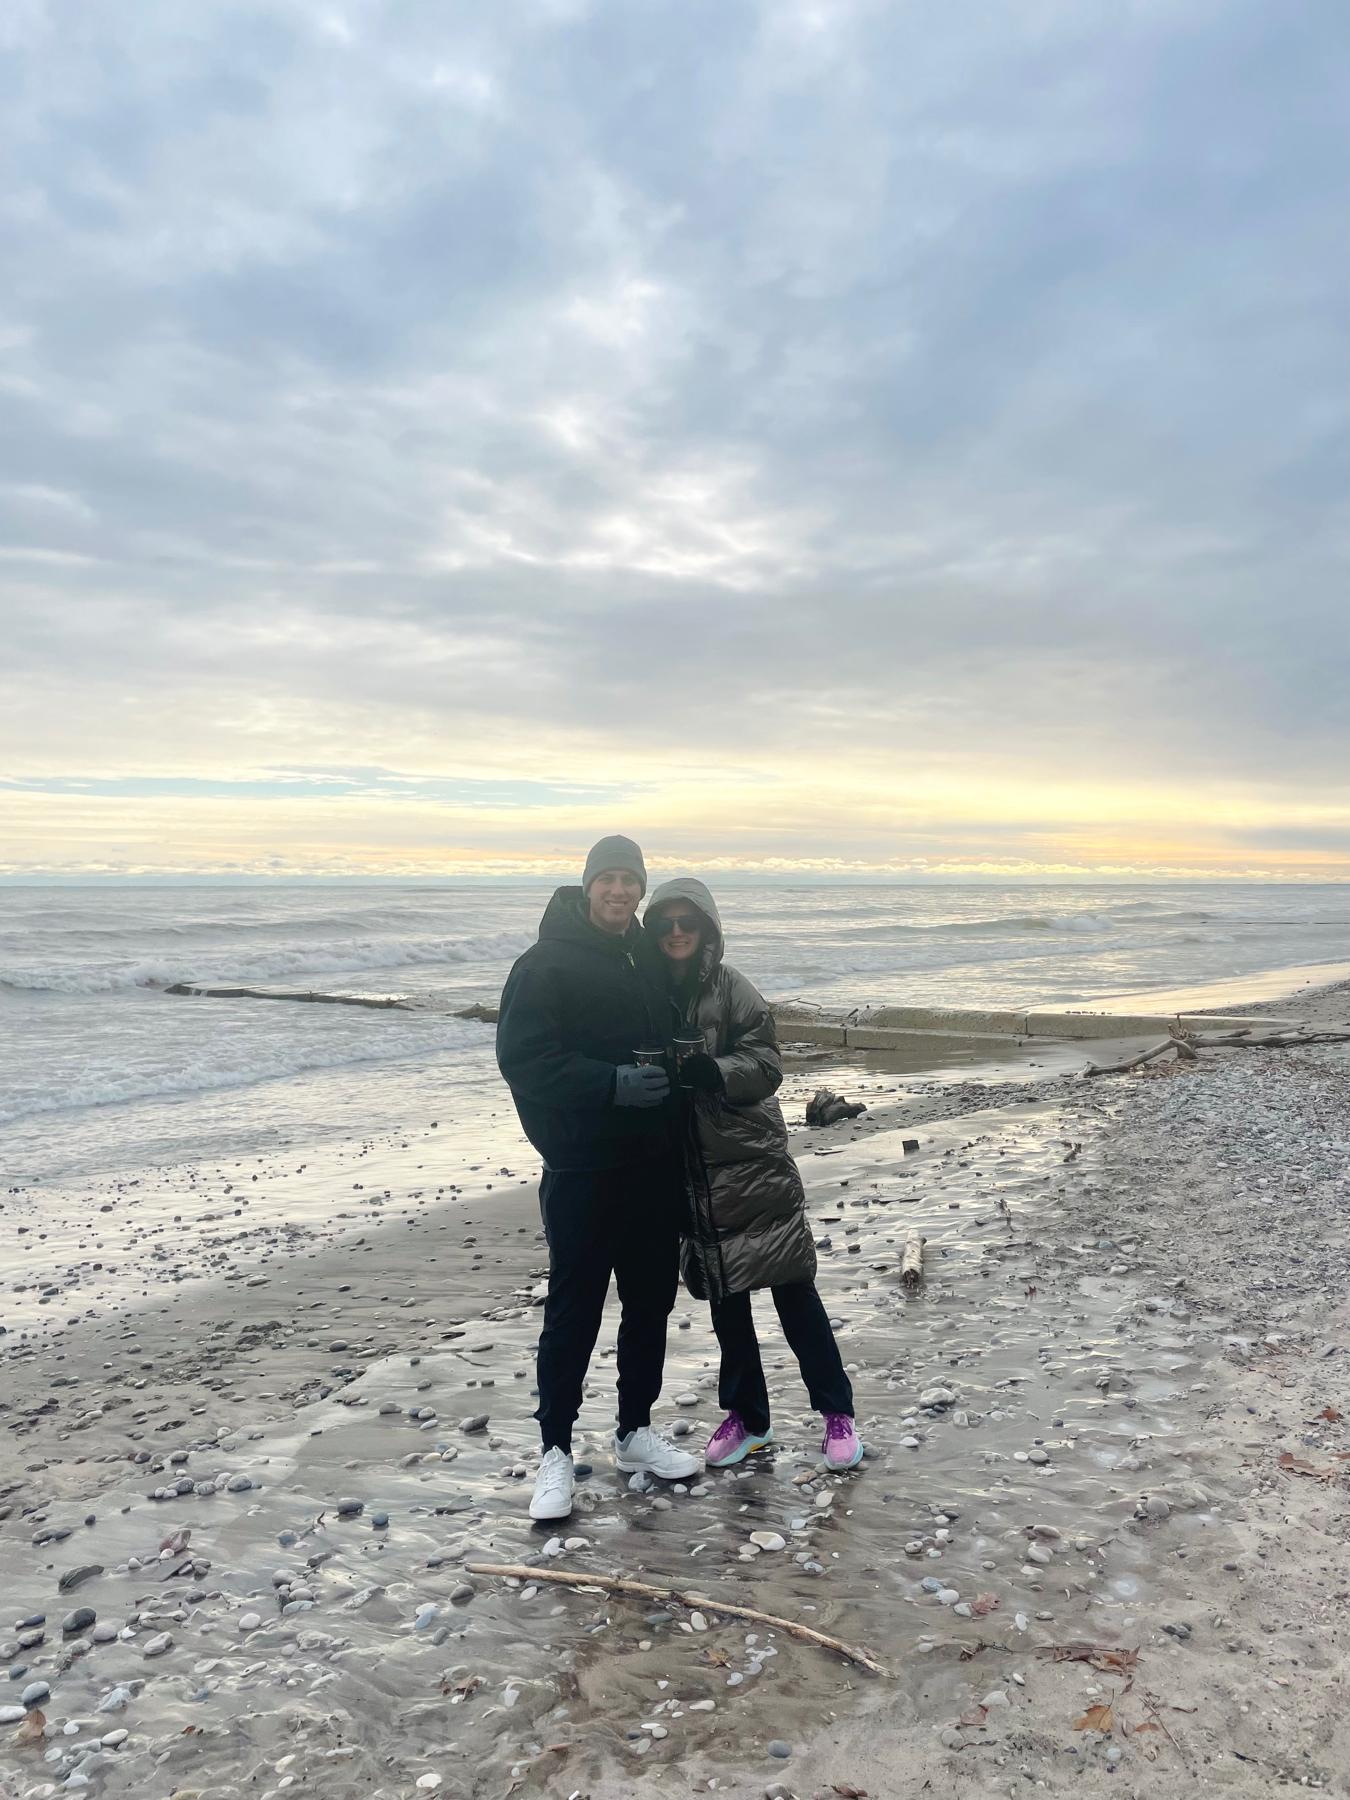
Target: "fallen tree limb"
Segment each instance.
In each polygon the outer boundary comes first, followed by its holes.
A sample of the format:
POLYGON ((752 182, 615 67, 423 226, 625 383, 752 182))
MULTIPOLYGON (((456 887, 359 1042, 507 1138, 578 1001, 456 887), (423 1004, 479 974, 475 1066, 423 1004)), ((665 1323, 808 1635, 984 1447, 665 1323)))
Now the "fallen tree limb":
POLYGON ((1179 1060, 1196 1061, 1199 1051, 1238 1048, 1292 1049, 1350 1042, 1350 1029, 1309 1029, 1281 1031, 1258 1036, 1249 1030, 1212 1036, 1171 1037, 1126 1060, 1108 1065, 1089 1063, 1083 1072, 1084 1077, 1127 1073, 1174 1052, 1179 1060))
POLYGON ((1350 1029, 1311 1029, 1298 1031, 1284 1031, 1255 1037, 1246 1032, 1194 1038, 1194 1042, 1198 1048, 1222 1048, 1245 1047, 1268 1048, 1294 1048, 1350 1041, 1350 1029))
POLYGON ((393 997, 370 997, 306 991, 261 990, 239 986, 208 986, 185 982, 177 982, 164 988, 166 994, 180 996, 228 998, 253 998, 299 1002, 336 1004, 376 1009, 412 1010, 409 1001, 393 997))
POLYGON ((581 1588, 598 1588, 606 1592, 727 1615, 778 1628, 799 1639, 833 1651, 876 1674, 886 1676, 888 1670, 865 1651, 798 1622, 736 1604, 629 1579, 512 1564, 465 1563, 467 1573, 581 1588))
MULTIPOLYGON (((1128 1073, 1169 1053, 1176 1052, 1181 1048, 1181 1041, 1170 1037, 1139 1054, 1123 1061, 1108 1065, 1100 1065, 1089 1062, 1083 1073, 1086 1078, 1100 1075, 1128 1073)), ((1188 1051, 1191 1046, 1184 1046, 1188 1051)))

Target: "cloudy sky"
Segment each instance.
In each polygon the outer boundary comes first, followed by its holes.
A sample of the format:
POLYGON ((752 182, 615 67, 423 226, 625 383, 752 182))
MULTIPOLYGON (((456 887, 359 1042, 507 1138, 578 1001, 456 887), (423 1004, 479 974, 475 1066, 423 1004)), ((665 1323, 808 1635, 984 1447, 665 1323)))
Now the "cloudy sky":
POLYGON ((6 0, 0 28, 0 871, 410 873, 561 868, 604 829, 639 832, 657 863, 775 869, 1350 876, 1350 249, 1350 24, 1341 0, 709 0, 136 0, 6 0))

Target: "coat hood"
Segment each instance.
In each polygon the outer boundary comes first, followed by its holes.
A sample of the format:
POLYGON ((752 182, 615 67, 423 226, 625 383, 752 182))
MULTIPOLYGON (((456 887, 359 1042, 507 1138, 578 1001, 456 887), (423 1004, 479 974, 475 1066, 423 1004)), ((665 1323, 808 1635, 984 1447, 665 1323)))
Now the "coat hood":
POLYGON ((644 920, 665 903, 677 899, 689 901, 708 922, 709 929, 700 954, 700 984, 705 983, 721 963, 724 949, 722 922, 715 902, 707 886, 695 878, 675 878, 664 883, 653 892, 646 905, 644 920))

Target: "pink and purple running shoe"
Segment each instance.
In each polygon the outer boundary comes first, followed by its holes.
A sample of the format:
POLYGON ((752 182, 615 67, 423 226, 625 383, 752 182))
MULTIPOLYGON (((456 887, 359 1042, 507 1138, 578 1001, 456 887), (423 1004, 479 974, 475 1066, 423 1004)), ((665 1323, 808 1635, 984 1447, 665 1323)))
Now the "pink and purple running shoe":
POLYGON ((709 1440, 705 1455, 706 1466, 710 1468, 727 1467, 743 1461, 748 1455, 765 1447, 772 1441, 772 1428, 761 1434, 751 1433, 739 1414, 733 1411, 724 1420, 709 1440))

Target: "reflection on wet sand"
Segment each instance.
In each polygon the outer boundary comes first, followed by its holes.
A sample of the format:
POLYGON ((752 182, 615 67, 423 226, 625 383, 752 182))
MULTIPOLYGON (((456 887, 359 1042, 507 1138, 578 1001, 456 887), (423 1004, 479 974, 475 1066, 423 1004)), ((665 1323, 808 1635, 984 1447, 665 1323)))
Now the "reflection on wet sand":
MULTIPOLYGON (((1126 1334, 1140 1301, 1130 1241, 1096 1242, 1078 1212, 1094 1178, 1092 1154, 1075 1152, 1110 1103, 1085 1090, 942 1080, 918 1085, 854 1060, 847 1068, 805 1063, 786 1087, 789 1118, 824 1078, 869 1103, 859 1120, 794 1136, 820 1251, 820 1285, 844 1347, 869 1457, 852 1475, 828 1475, 794 1365, 773 1331, 765 1339, 778 1443, 744 1467, 669 1488, 616 1476, 609 1457, 613 1349, 597 1354, 583 1411, 577 1512, 564 1528, 533 1527, 524 1513, 535 1443, 530 1390, 542 1260, 532 1190, 503 1140, 457 1176, 471 1203, 430 1209, 429 1153, 445 1175, 446 1133, 360 1147, 360 1190, 346 1169, 346 1202, 293 1240, 275 1220, 264 1252, 234 1268, 230 1294, 204 1288, 174 1316, 124 1315, 146 1365, 141 1393, 159 1398, 177 1355, 191 1370, 169 1407, 98 1403, 79 1440, 99 1465, 30 1470, 16 1486, 37 1550, 20 1557, 8 1522, 9 1612, 50 1619, 27 1664, 53 1687, 45 1707, 57 1774, 76 1763, 110 1795, 186 1783, 204 1799, 285 1792, 288 1773, 335 1795, 505 1793, 513 1782, 566 1794, 637 1764, 716 1768, 752 1746, 791 1746, 846 1704, 867 1705, 876 1680, 829 1652, 700 1608, 654 1606, 540 1582, 465 1576, 466 1562, 526 1564, 637 1579, 790 1618, 875 1651, 916 1706, 948 1710, 969 1687, 960 1656, 979 1645, 995 1682, 1049 1635, 1126 1633, 1146 1580, 1141 1540, 1121 1530, 1140 1500, 1133 1446, 1177 1431, 1169 1402, 1189 1377, 1185 1350, 1162 1329, 1126 1334), (79 1595, 117 1635, 60 1637, 56 1577, 79 1561, 102 1565, 79 1595), (899 1279, 905 1238, 926 1237, 926 1282, 910 1293, 899 1279), (104 1747, 111 1694, 128 1737, 104 1747)), ((674 1322, 662 1414, 697 1442, 718 1422, 713 1341, 701 1309, 684 1300, 674 1322)), ((94 1330, 63 1353, 87 1390, 98 1386, 94 1330)))

